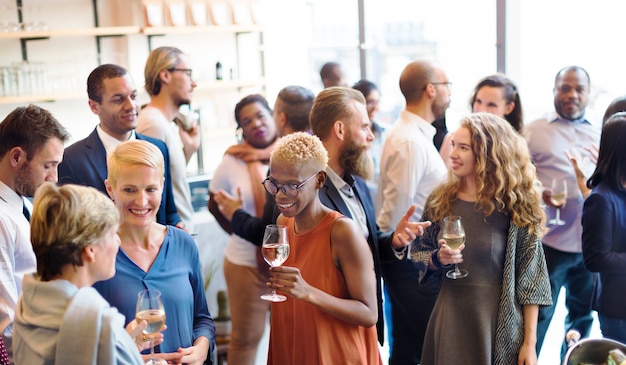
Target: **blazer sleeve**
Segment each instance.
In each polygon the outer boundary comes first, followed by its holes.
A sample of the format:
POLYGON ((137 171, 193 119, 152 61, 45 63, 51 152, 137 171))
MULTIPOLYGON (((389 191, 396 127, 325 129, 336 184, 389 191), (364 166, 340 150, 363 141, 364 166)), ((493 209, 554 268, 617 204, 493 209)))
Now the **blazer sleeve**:
POLYGON ((266 194, 266 200, 264 206, 263 216, 261 218, 255 217, 246 212, 242 209, 238 209, 234 214, 231 222, 231 226, 234 233, 257 246, 261 246, 266 226, 275 223, 280 212, 277 209, 274 197, 267 193, 266 194))

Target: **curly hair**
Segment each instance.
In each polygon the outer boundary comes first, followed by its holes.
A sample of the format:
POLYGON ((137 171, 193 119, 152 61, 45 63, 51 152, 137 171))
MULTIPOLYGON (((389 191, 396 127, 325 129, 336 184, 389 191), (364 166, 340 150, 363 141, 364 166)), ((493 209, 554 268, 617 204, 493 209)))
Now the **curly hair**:
POLYGON ((119 223, 119 213, 112 200, 94 188, 70 184, 59 187, 53 183, 47 182, 39 187, 35 195, 33 213, 30 221, 31 231, 31 240, 37 263, 37 273, 42 281, 48 281, 61 274, 62 268, 67 265, 82 266, 82 254, 85 248, 99 242, 108 231, 116 227, 119 223))
MULTIPOLYGON (((528 228, 531 234, 542 235, 545 215, 540 205, 540 197, 534 186, 536 175, 526 143, 507 121, 497 116, 487 113, 473 113, 462 119, 459 128, 465 128, 469 131, 472 150, 476 160, 475 175, 477 194, 476 208, 486 217, 496 211, 508 214, 516 226, 528 228)), ((435 189, 430 196, 427 215, 434 221, 439 221, 450 213, 451 203, 457 198, 457 194, 464 182, 464 178, 458 178, 450 171, 448 181, 435 189)))
POLYGON ((328 163, 328 154, 324 146, 318 137, 304 132, 295 132, 283 137, 277 144, 271 154, 270 160, 270 164, 274 161, 280 161, 290 165, 299 166, 308 163, 313 162, 318 171, 325 170, 328 163))

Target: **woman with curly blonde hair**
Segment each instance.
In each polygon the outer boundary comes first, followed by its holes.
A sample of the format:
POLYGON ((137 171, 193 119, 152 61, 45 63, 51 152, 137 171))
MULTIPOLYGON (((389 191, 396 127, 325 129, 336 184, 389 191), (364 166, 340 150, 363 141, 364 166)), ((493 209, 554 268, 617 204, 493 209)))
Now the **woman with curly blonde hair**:
POLYGON ((535 173, 525 142, 504 119, 488 113, 474 113, 463 119, 452 139, 451 164, 448 181, 436 188, 427 200, 422 220, 429 220, 433 223, 411 251, 411 257, 421 269, 421 280, 428 275, 438 275, 448 270, 450 265, 460 263, 470 274, 465 278, 453 280, 442 275, 441 291, 429 322, 422 357, 422 365, 458 363, 487 364, 536 364, 536 328, 539 306, 551 304, 550 286, 540 238, 543 228, 544 215, 540 206, 540 198, 533 186, 535 173), (445 244, 440 232, 443 217, 457 215, 462 218, 467 244, 453 250, 445 244))

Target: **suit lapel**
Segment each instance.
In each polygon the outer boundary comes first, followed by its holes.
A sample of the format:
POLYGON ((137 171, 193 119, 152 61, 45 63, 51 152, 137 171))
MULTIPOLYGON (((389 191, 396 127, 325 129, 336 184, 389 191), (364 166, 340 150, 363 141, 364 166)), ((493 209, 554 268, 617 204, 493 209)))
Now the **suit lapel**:
POLYGON ((331 179, 327 178, 323 187, 319 190, 320 199, 324 205, 348 217, 352 218, 349 210, 347 206, 341 197, 339 192, 330 180, 331 179))
POLYGON ((98 136, 97 131, 95 130, 87 137, 86 142, 85 157, 93 167, 93 168, 101 182, 107 178, 106 151, 103 144, 98 136))

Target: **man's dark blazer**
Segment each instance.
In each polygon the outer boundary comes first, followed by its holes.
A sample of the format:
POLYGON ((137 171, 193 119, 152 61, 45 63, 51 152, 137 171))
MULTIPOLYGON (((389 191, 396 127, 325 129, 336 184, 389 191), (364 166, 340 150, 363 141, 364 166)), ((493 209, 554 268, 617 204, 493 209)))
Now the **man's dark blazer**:
MULTIPOLYGON (((381 276, 385 281, 385 285, 392 305, 393 347, 390 359, 390 364, 418 364, 421 359, 422 346, 427 323, 438 294, 439 286, 438 280, 431 280, 421 286, 418 281, 417 267, 405 257, 402 261, 396 258, 391 245, 393 232, 383 233, 377 225, 374 205, 368 188, 365 181, 357 176, 347 175, 342 178, 352 186, 355 195, 361 203, 365 213, 369 232, 368 241, 373 256, 377 280, 378 313, 379 319, 377 326, 379 341, 382 345, 384 333, 383 308, 381 288, 381 276)), ((328 178, 324 185, 319 191, 320 200, 326 206, 352 218, 349 210, 339 192, 328 178)))
MULTIPOLYGON (((393 232, 387 233, 380 231, 376 223, 376 219, 374 207, 370 193, 365 181, 357 176, 347 175, 342 178, 352 187, 356 197, 361 203, 364 210, 367 222, 368 232, 368 244, 372 253, 377 284, 378 314, 377 331, 378 335, 378 339, 381 344, 384 342, 384 327, 383 304, 381 284, 382 270, 381 262, 389 262, 396 260, 391 244, 393 232)), ((340 193, 328 177, 324 185, 319 191, 319 196, 322 204, 350 218, 354 219, 351 214, 340 193)))
MULTIPOLYGON (((96 129, 88 136, 82 140, 78 141, 65 149, 63 160, 58 167, 58 179, 60 184, 68 184, 70 183, 93 187, 102 192, 108 196, 104 182, 107 176, 106 151, 103 144, 98 135, 96 129)), ((165 164, 165 177, 161 203, 156 217, 157 221, 162 224, 175 225, 182 221, 176 210, 171 182, 169 155, 168 149, 164 142, 147 136, 136 133, 137 140, 145 140, 157 146, 162 152, 165 164)))

